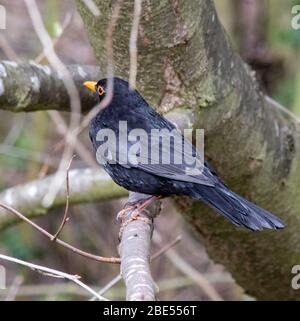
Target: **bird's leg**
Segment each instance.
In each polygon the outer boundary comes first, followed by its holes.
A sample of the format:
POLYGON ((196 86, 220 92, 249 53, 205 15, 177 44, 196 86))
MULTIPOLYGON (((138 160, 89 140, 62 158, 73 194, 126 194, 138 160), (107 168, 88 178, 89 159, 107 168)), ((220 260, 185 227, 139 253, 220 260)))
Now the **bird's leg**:
POLYGON ((153 202, 161 198, 163 196, 152 196, 140 198, 145 195, 134 193, 129 198, 129 200, 122 210, 117 214, 117 219, 121 221, 121 225, 119 234, 119 238, 121 241, 122 237, 123 231, 126 226, 133 221, 139 220, 151 226, 152 220, 150 213, 146 208, 148 206, 153 202))
POLYGON ((123 217, 126 213, 131 212, 132 212, 131 217, 133 220, 136 219, 139 214, 139 212, 143 211, 148 206, 153 202, 156 200, 160 199, 162 196, 158 196, 154 195, 155 196, 150 196, 149 198, 141 200, 137 202, 133 203, 128 202, 122 210, 118 213, 117 218, 118 220, 122 220, 123 217))
POLYGON ((150 205, 150 204, 156 200, 160 199, 163 196, 158 196, 154 195, 147 199, 139 202, 136 205, 135 203, 136 208, 135 208, 134 212, 138 212, 137 213, 141 211, 145 210, 146 207, 150 205))

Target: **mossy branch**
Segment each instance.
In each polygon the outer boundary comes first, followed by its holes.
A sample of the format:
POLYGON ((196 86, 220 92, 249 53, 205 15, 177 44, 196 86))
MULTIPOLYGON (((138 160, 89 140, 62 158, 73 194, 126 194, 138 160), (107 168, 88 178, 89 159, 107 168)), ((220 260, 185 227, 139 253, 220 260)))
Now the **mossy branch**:
MULTIPOLYGON (((10 61, 0 61, 0 108, 14 112, 27 112, 31 111, 55 109, 61 111, 68 111, 70 107, 69 98, 68 94, 61 77, 54 69, 47 65, 37 64, 33 62, 28 64, 20 64, 10 61)), ((75 83, 80 95, 82 108, 83 112, 91 109, 97 102, 92 94, 83 86, 83 82, 87 80, 96 80, 101 78, 101 73, 98 67, 85 65, 69 65, 67 68, 71 75, 75 83)))

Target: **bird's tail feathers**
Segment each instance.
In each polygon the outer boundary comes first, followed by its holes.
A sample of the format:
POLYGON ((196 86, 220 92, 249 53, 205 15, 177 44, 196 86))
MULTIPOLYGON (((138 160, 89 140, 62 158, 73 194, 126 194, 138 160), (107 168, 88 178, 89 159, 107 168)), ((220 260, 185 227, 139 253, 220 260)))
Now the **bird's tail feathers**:
POLYGON ((194 197, 201 200, 205 203, 219 212, 236 225, 242 226, 252 230, 275 229, 285 228, 286 224, 274 215, 231 191, 226 186, 219 184, 221 185, 215 187, 199 186, 195 192, 194 190, 194 197))

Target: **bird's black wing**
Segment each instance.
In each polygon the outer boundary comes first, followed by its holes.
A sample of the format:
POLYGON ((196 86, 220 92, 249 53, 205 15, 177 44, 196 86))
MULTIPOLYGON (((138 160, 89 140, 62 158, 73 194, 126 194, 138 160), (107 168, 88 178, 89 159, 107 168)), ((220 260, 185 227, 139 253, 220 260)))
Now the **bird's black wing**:
POLYGON ((117 152, 110 150, 106 157, 106 161, 110 162, 112 161, 126 168, 135 168, 152 174, 158 176, 180 181, 195 183, 208 186, 215 186, 217 180, 207 167, 200 155, 188 139, 183 136, 174 127, 172 131, 166 130, 160 132, 159 137, 148 132, 147 139, 142 139, 135 142, 128 142, 127 146, 123 145, 119 146, 117 152), (128 162, 120 162, 120 158, 124 159, 124 155, 128 157, 128 162), (161 143, 170 140, 170 145, 161 143), (186 153, 184 148, 193 152, 186 153), (177 143, 175 143, 175 136, 177 139, 177 143), (177 163, 173 160, 180 160, 177 163), (171 160, 166 162, 162 160, 171 160))
POLYGON ((215 186, 215 180, 206 167, 203 159, 201 159, 195 148, 188 139, 184 138, 178 131, 174 130, 172 132, 166 131, 161 131, 159 137, 152 135, 149 136, 148 146, 143 146, 144 141, 138 141, 141 147, 141 151, 148 148, 148 152, 144 156, 142 152, 139 153, 138 163, 132 164, 131 162, 130 166, 158 176, 180 181, 195 183, 210 186, 215 186), (170 140, 170 145, 161 143, 165 140, 166 141, 170 140), (182 143, 174 143, 174 136, 177 137, 177 141, 182 143), (193 153, 184 152, 184 148, 189 151, 193 153), (177 163, 173 160, 180 160, 177 163))
MULTIPOLYGON (((217 179, 211 172, 202 159, 196 149, 187 138, 184 137, 176 128, 174 124, 161 116, 147 105, 148 108, 141 108, 131 109, 129 114, 127 115, 128 129, 135 129, 142 128, 147 135, 147 139, 142 139, 132 142, 128 141, 126 145, 117 144, 116 151, 113 146, 109 146, 106 154, 96 156, 107 162, 112 163, 116 163, 128 169, 133 168, 141 170, 149 173, 158 176, 180 181, 195 183, 208 186, 215 186, 217 179), (153 129, 159 130, 159 137, 152 132, 153 129), (137 158, 131 156, 132 151, 136 152, 137 158), (162 143, 166 141, 170 141, 170 146, 162 143), (170 162, 164 162, 163 160, 167 159, 170 155, 170 162), (126 162, 120 161, 128 158, 126 162), (191 151, 187 154, 185 150, 191 151), (175 162, 176 158, 180 162, 175 162)), ((120 132, 116 125, 111 123, 110 128, 115 132, 118 137, 128 135, 129 131, 124 133, 120 132)), ((97 149, 97 143, 94 148, 97 149)), ((91 136, 95 136, 94 132, 91 136)))

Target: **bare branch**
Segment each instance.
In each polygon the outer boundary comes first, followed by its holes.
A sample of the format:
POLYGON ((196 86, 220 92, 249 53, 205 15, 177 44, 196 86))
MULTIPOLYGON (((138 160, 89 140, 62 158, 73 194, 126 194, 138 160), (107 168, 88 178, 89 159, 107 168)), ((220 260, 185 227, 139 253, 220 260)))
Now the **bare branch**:
POLYGON ((129 43, 130 61, 130 62, 129 85, 132 90, 136 88, 137 65, 137 61, 138 55, 137 49, 138 31, 140 18, 142 11, 142 0, 135 0, 134 5, 134 16, 131 31, 129 43))
POLYGON ((160 202, 156 202, 152 205, 150 210, 143 209, 139 210, 134 207, 142 201, 145 202, 145 194, 131 193, 130 194, 127 205, 125 205, 125 211, 122 211, 121 222, 121 239, 119 249, 121 260, 121 273, 126 285, 126 299, 129 301, 143 301, 147 300, 151 301, 155 301, 155 292, 157 291, 157 287, 152 278, 150 270, 150 244, 153 227, 153 220, 160 210, 160 202))
MULTIPOLYGON (((43 65, 32 62, 28 64, 21 64, 11 61, 0 61, 0 108, 14 112, 26 112, 40 110, 49 110, 70 111, 70 100, 67 92, 62 80, 62 76, 54 69, 47 65, 43 65)), ((92 93, 83 86, 83 82, 89 79, 99 79, 103 76, 98 67, 85 65, 69 65, 67 68, 72 77, 77 88, 80 96, 83 112, 90 110, 95 106, 96 100, 92 93)))
MULTIPOLYGON (((91 167, 97 167, 99 166, 95 160, 91 153, 79 139, 76 144, 75 149, 77 153, 86 164, 91 167)), ((54 110, 50 110, 52 111, 48 111, 48 113, 53 122, 56 126, 58 133, 64 138, 68 131, 68 128, 63 118, 58 111, 54 110)), ((63 140, 62 143, 64 142, 63 140)))
POLYGON ((18 55, 15 51, 10 45, 6 38, 1 34, 0 37, 0 46, 4 53, 8 59, 15 61, 19 63, 21 61, 18 55))
MULTIPOLYGON (((76 284, 70 283, 48 283, 44 284, 34 284, 22 285, 17 294, 17 298, 30 298, 32 301, 32 298, 37 297, 40 299, 50 293, 54 296, 58 296, 64 294, 71 296, 80 296, 88 299, 91 295, 83 289, 76 286, 76 284)), ((158 286, 159 284, 160 292, 174 290, 188 287, 189 286, 193 286, 193 282, 189 277, 183 276, 185 277, 177 277, 159 280, 157 281, 158 286)), ((123 285, 113 288, 109 289, 109 295, 112 300, 114 299, 119 300, 121 299, 121 294, 123 291, 123 285)), ((227 283, 231 284, 233 280, 223 280, 217 279, 213 273, 212 275, 208 275, 209 279, 212 279, 212 282, 219 283, 227 283)), ((0 298, 2 299, 8 293, 9 289, 0 291, 0 298)), ((100 291, 98 285, 88 285, 96 291, 100 291)))
MULTIPOLYGON (((173 247, 181 241, 181 236, 179 236, 174 239, 174 240, 167 244, 158 251, 151 257, 150 262, 154 261, 156 259, 164 254, 171 248, 173 247)), ((122 276, 121 273, 120 273, 109 282, 98 292, 100 294, 98 295, 103 295, 105 293, 118 283, 118 282, 122 280, 122 276)), ((90 301, 93 301, 97 299, 95 296, 91 298, 90 301)))
POLYGON ((14 119, 13 124, 10 130, 3 141, 3 144, 6 145, 14 145, 17 140, 24 129, 25 121, 27 115, 25 114, 16 114, 15 116, 14 114, 14 119))
POLYGON ((17 275, 14 279, 12 283, 4 300, 7 301, 14 301, 17 295, 20 288, 20 287, 24 281, 24 277, 20 275, 17 275))
MULTIPOLYGON (((65 141, 63 140, 61 140, 59 141, 53 145, 49 153, 46 158, 44 163, 39 172, 38 177, 40 179, 46 176, 49 169, 49 164, 52 159, 54 154, 58 152, 61 148, 63 148, 65 141)), ((59 163, 58 161, 56 167, 58 167, 59 163)), ((49 113, 51 112, 50 110, 49 113)))
POLYGON ((98 16, 101 14, 99 9, 96 5, 93 0, 82 0, 88 9, 90 10, 93 15, 97 17, 98 16))
POLYGON ((50 182, 48 191, 43 200, 44 206, 51 206, 62 184, 68 163, 72 156, 77 139, 77 135, 74 131, 80 124, 81 103, 78 91, 70 73, 64 64, 57 55, 54 49, 53 43, 44 25, 42 18, 35 0, 24 0, 36 33, 42 45, 43 45, 45 54, 52 67, 60 74, 61 74, 63 83, 67 91, 70 101, 71 112, 70 119, 69 128, 65 138, 66 142, 63 154, 62 155, 60 164, 52 181, 50 182))
POLYGON ((105 46, 107 57, 107 69, 106 73, 107 83, 107 91, 104 99, 91 110, 85 117, 82 121, 78 130, 77 134, 79 134, 82 130, 86 128, 92 119, 103 109, 109 104, 112 98, 113 94, 113 79, 114 73, 113 50, 113 34, 116 27, 117 21, 119 17, 121 8, 122 8, 124 0, 117 0, 113 7, 112 15, 107 27, 106 34, 105 42, 105 46))
MULTIPOLYGON (((203 291, 211 300, 216 301, 220 301, 224 300, 222 298, 215 289, 205 277, 200 272, 195 269, 179 255, 178 254, 174 249, 170 249, 166 254, 166 255, 175 266, 183 273, 192 279, 203 291)), ((156 233, 153 238, 153 239, 156 244, 160 244, 162 241, 162 237, 157 233, 156 233)))
POLYGON ((119 264, 120 263, 120 259, 119 258, 109 257, 103 257, 92 254, 81 250, 57 238, 55 240, 54 236, 32 221, 18 211, 11 207, 7 205, 0 202, 0 207, 1 207, 13 214, 19 217, 19 218, 27 223, 33 227, 41 233, 46 236, 51 240, 53 240, 57 243, 71 251, 82 256, 95 261, 109 263, 119 264))
POLYGON ((74 156, 72 157, 67 168, 66 175, 66 204, 63 219, 57 231, 53 237, 52 241, 55 241, 64 227, 65 225, 69 220, 68 214, 69 204, 70 193, 69 192, 69 172, 72 161, 76 155, 72 155, 74 156))
MULTIPOLYGON (((113 182, 107 173, 106 173, 101 169, 87 169, 78 169, 70 170, 69 174, 70 186, 70 196, 69 200, 70 204, 75 204, 114 199, 127 196, 128 192, 113 182)), ((42 200, 47 190, 48 185, 52 178, 52 174, 44 178, 33 181, 4 190, 0 194, 0 202, 4 203, 14 208, 23 213, 29 218, 45 215, 50 208, 46 208, 42 203, 42 200)), ((10 215, 0 208, 0 230, 1 230, 19 221, 18 218, 10 215)), ((61 188, 51 208, 63 207, 65 204, 65 193, 64 188, 61 188)))
POLYGON ((44 275, 55 277, 63 278, 71 281, 77 284, 81 287, 83 288, 91 294, 95 296, 100 300, 103 301, 107 301, 107 299, 101 296, 95 291, 78 279, 81 278, 77 275, 73 275, 50 268, 28 262, 18 259, 1 254, 0 255, 0 259, 11 262, 15 263, 28 267, 33 270, 40 272, 44 275))
POLYGON ((295 122, 299 124, 300 120, 300 118, 294 113, 278 102, 273 99, 269 96, 265 95, 264 97, 267 102, 273 107, 278 109, 284 113, 290 116, 295 122))
POLYGON ((172 241, 164 246, 152 256, 150 261, 152 262, 153 261, 159 257, 164 254, 170 249, 172 248, 180 242, 181 242, 182 238, 179 234, 173 241, 172 241))
MULTIPOLYGON (((60 31, 58 35, 53 39, 52 40, 53 47, 55 47, 63 35, 65 31, 70 25, 72 21, 73 15, 74 17, 74 12, 68 12, 65 17, 60 31)), ((43 51, 33 60, 37 63, 41 63, 46 56, 45 52, 45 48, 43 48, 43 51)))

